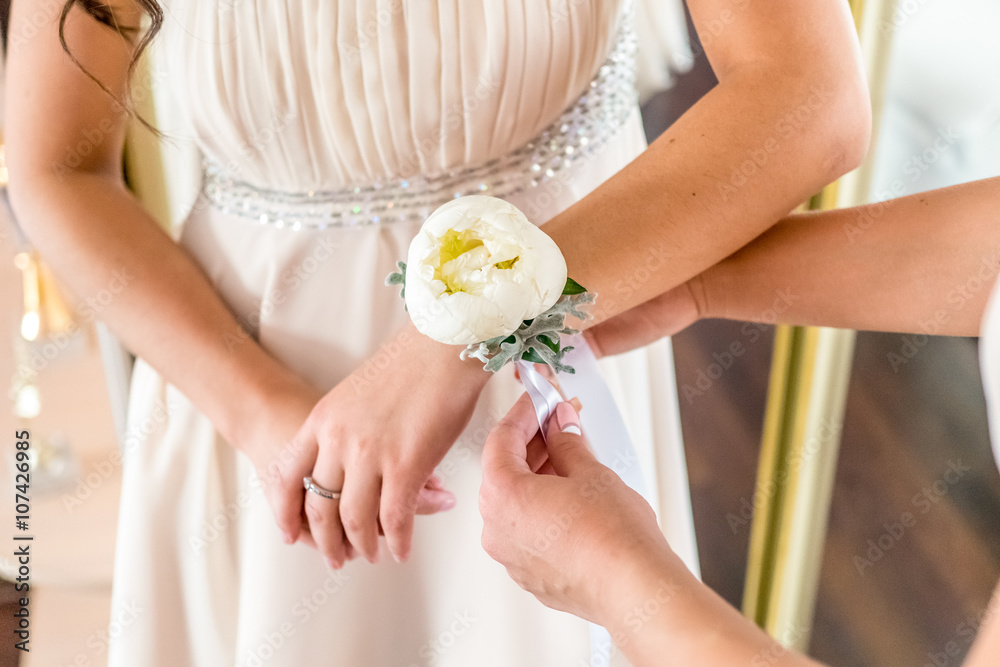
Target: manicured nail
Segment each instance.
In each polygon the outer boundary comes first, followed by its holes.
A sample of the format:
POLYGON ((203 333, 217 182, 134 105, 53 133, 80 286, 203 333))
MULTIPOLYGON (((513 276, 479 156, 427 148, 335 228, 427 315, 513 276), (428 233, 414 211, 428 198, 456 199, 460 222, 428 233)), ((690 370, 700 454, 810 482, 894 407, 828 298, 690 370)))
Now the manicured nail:
POLYGON ((283 540, 286 545, 291 545, 294 541, 290 533, 284 532, 283 533, 283 540))
POLYGON ((570 433, 577 435, 582 435, 582 431, 580 426, 579 415, 571 404, 567 402, 562 402, 557 405, 555 410, 546 425, 546 435, 550 435, 555 432, 570 433))
POLYGON ((443 501, 441 506, 443 511, 452 510, 456 505, 456 500, 453 496, 449 496, 443 501))
POLYGON ((391 553, 392 557, 396 563, 400 564, 404 561, 401 558, 395 551, 391 551, 391 553))

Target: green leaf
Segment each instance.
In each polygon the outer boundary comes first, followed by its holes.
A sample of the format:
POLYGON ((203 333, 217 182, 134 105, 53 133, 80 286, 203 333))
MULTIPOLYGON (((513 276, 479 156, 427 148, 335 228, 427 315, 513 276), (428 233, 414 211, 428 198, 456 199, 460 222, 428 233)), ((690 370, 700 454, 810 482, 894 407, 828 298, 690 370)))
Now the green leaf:
POLYGON ((528 348, 522 355, 522 360, 528 361, 534 363, 545 363, 545 361, 542 357, 537 354, 534 349, 528 348))
POLYGON ((567 277, 566 283, 562 293, 564 295, 574 295, 586 292, 588 290, 571 278, 567 277))
POLYGON ((537 339, 545 345, 555 353, 558 354, 560 349, 560 342, 558 338, 553 340, 550 336, 542 334, 537 335, 537 339))
POLYGON ((398 260, 397 265, 400 271, 391 273, 385 280, 385 286, 399 285, 404 286, 400 293, 401 298, 405 298, 405 287, 406 267, 406 263, 398 260))

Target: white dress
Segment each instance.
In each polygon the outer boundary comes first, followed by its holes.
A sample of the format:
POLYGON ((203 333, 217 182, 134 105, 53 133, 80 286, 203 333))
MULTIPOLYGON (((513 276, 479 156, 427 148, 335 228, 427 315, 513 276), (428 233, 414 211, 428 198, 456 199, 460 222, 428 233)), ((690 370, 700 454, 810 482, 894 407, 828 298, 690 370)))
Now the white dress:
MULTIPOLYGON (((243 324, 253 330, 265 348, 321 388, 331 388, 367 359, 407 318, 397 291, 382 285, 427 212, 448 189, 501 194, 541 225, 623 167, 646 147, 630 76, 633 44, 625 5, 615 2, 504 0, 314 0, 215 2, 204 0, 171 0, 157 48, 170 67, 170 90, 186 113, 198 147, 209 161, 204 191, 184 223, 179 242, 195 257, 243 324)), ((565 667, 593 664, 587 623, 548 609, 517 587, 480 548, 479 455, 488 430, 522 391, 509 372, 492 379, 471 423, 439 468, 446 485, 459 498, 455 510, 417 520, 412 557, 406 565, 351 563, 341 572, 329 571, 315 550, 284 545, 248 460, 222 440, 203 414, 141 360, 133 377, 112 608, 133 605, 137 618, 116 637, 109 654, 111 666, 390 666, 565 667)), ((602 364, 627 422, 667 537, 696 573, 697 561, 670 346, 665 342, 602 364)))
POLYGON ((994 283, 981 325, 979 345, 980 367, 985 394, 992 445, 995 459, 1000 467, 1000 283, 994 283))

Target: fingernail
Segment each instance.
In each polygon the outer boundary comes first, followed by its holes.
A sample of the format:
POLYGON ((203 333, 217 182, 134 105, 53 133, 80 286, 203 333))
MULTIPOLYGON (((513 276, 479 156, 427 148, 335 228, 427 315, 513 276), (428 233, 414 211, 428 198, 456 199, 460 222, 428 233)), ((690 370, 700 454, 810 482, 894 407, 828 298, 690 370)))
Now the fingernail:
POLYGON ((391 551, 392 556, 395 562, 399 564, 403 562, 401 558, 395 551, 391 551))
POLYGON ((555 432, 570 433, 577 435, 582 435, 579 418, 579 415, 570 403, 566 402, 562 402, 557 405, 555 410, 546 425, 546 435, 548 436, 555 432))
POLYGON ((334 559, 330 558, 326 558, 327 563, 330 568, 335 570, 339 569, 339 565, 334 559))
POLYGON ((288 545, 292 544, 294 540, 293 539, 290 533, 284 532, 283 533, 283 540, 286 545, 288 545))
POLYGON ((442 503, 442 510, 445 511, 452 509, 456 506, 456 500, 453 496, 448 496, 442 503))

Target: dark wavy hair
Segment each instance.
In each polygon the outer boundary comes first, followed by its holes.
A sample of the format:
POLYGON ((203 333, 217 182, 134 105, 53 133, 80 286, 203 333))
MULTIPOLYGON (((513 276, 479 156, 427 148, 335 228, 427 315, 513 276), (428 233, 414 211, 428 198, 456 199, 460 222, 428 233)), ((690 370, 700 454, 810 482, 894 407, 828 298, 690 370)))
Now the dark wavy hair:
POLYGON ((157 0, 133 0, 136 4, 150 20, 150 26, 144 31, 138 26, 128 26, 120 23, 111 6, 102 0, 67 0, 62 9, 59 20, 58 31, 60 43, 64 51, 76 66, 144 126, 158 135, 161 134, 146 121, 135 113, 131 101, 127 96, 123 99, 118 97, 114 92, 92 74, 76 57, 70 50, 65 37, 65 25, 69 14, 74 6, 78 6, 88 15, 99 23, 118 33, 134 46, 134 52, 128 68, 127 79, 131 81, 140 57, 163 25, 163 10, 157 0))

